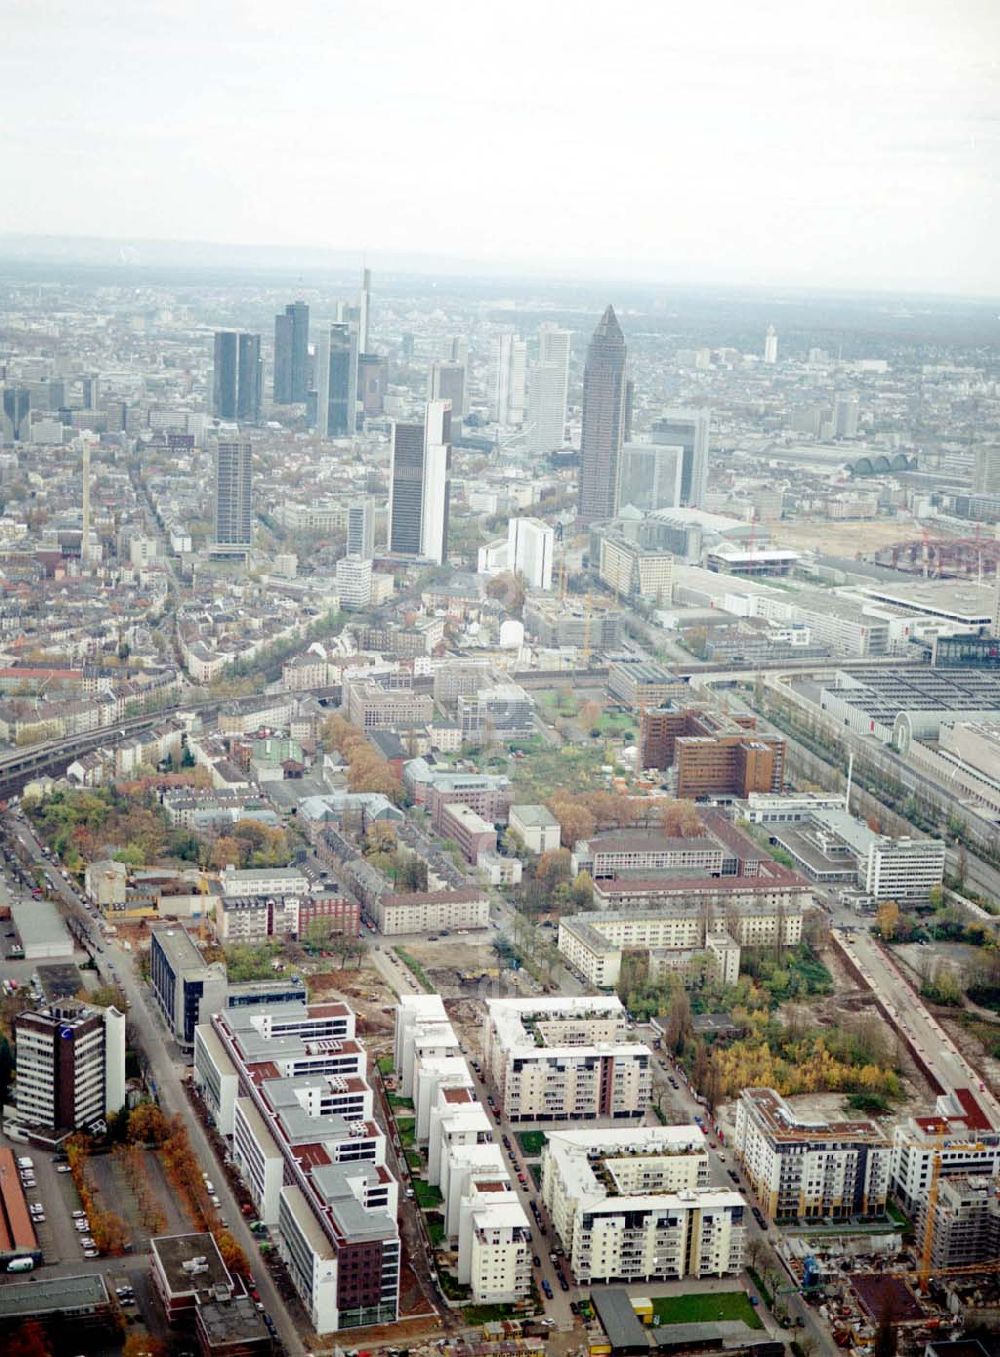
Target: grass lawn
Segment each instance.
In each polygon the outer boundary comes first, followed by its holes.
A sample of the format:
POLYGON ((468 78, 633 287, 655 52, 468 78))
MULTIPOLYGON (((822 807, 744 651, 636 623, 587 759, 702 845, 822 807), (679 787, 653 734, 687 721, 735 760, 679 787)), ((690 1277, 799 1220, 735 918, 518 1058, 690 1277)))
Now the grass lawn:
POLYGON ((477 1326, 493 1322, 498 1322, 517 1317, 518 1312, 514 1304, 491 1304, 475 1305, 463 1307, 462 1313, 466 1324, 472 1326, 477 1326))
POLYGON ((432 1244, 437 1248, 444 1243, 446 1238, 443 1222, 438 1218, 429 1218, 427 1222, 427 1228, 429 1237, 432 1244))
POLYGON ((423 1166, 423 1161, 420 1152, 414 1148, 409 1148, 404 1151, 407 1163, 410 1169, 419 1172, 423 1166))
POLYGON ((415 1119, 397 1119, 397 1128, 402 1147, 407 1148, 413 1147, 415 1142, 415 1119))
POLYGON ((752 1328, 763 1329, 763 1323, 743 1290, 730 1292, 690 1294, 653 1298, 654 1322, 661 1325, 680 1323, 709 1323, 721 1321, 742 1321, 752 1328))
POLYGON ((392 1055, 386 1054, 378 1058, 377 1063, 377 1067, 380 1073, 384 1075, 391 1075, 394 1071, 394 1059, 392 1055))
POLYGON ((517 761, 512 776, 518 799, 542 802, 558 788, 574 792, 595 790, 604 785, 600 770, 604 760, 603 750, 579 745, 567 745, 556 749, 547 747, 532 754, 530 758, 517 761))
POLYGON ((414 1105, 412 1099, 393 1093, 389 1093, 386 1095, 389 1106, 397 1111, 403 1110, 411 1112, 415 1111, 414 1105))
POLYGON ((431 1185, 419 1178, 413 1178, 412 1183, 415 1199, 419 1207, 425 1211, 434 1210, 443 1203, 443 1195, 436 1186, 431 1185))
POLYGON ((543 1149, 547 1142, 547 1135, 541 1131, 530 1131, 516 1132, 515 1137, 524 1155, 530 1158, 535 1158, 541 1155, 543 1149))
POLYGON ((541 1190, 542 1182, 542 1169, 540 1163, 531 1163, 528 1167, 530 1175, 534 1183, 537 1190, 541 1190))

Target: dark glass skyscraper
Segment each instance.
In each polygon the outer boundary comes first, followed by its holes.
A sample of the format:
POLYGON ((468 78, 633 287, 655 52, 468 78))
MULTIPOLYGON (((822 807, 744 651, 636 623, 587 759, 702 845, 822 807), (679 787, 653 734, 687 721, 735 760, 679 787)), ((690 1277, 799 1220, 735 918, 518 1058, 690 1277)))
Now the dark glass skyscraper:
POLYGON ((253 520, 252 497, 252 445, 245 442, 219 442, 215 462, 216 479, 215 492, 214 541, 217 549, 244 553, 252 544, 253 520))
POLYGON ((284 313, 275 317, 274 398, 276 404, 305 403, 308 389, 308 354, 309 308, 305 302, 297 301, 286 306, 284 313))
POLYGON ((626 406, 626 367, 627 351, 623 335, 612 306, 608 305, 588 345, 584 377, 579 492, 579 516, 585 523, 612 518, 616 512, 619 463, 624 434, 626 406))
POLYGON ((343 437, 356 432, 356 404, 358 357, 356 333, 348 323, 335 323, 320 335, 316 355, 317 404, 316 427, 322 437, 343 437))
POLYGON ((389 550, 394 553, 415 556, 421 555, 422 534, 425 427, 423 423, 400 423, 393 424, 393 432, 389 513, 389 550))
POLYGON ((3 389, 3 412, 10 423, 12 440, 18 441, 27 437, 29 423, 30 399, 30 390, 25 386, 10 386, 3 389))
POLYGON ((215 333, 213 383, 213 412, 217 418, 230 421, 235 420, 251 423, 259 422, 261 412, 262 382, 261 342, 259 335, 232 331, 222 331, 215 333))

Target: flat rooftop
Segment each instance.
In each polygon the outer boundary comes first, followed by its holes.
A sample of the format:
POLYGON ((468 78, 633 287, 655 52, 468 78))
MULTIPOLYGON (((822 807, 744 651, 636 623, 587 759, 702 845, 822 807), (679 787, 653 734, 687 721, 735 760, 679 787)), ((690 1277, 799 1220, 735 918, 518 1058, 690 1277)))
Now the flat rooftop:
POLYGON ((175 973, 184 974, 206 970, 209 964, 188 933, 181 926, 153 926, 150 930, 175 973))
POLYGON ((805 1139, 816 1142, 829 1141, 841 1142, 845 1140, 889 1147, 890 1142, 876 1123, 864 1119, 834 1122, 819 1119, 813 1120, 795 1112, 781 1095, 771 1088, 749 1088, 742 1091, 741 1098, 752 1107, 757 1119, 771 1138, 781 1144, 798 1143, 805 1139))
POLYGON ((231 1286, 231 1278, 220 1254, 214 1238, 209 1232, 150 1238, 150 1248, 158 1261, 172 1296, 183 1296, 220 1286, 231 1286), (189 1270, 183 1265, 203 1259, 199 1271, 189 1270))
POLYGON ((26 949, 61 942, 73 945, 64 920, 53 902, 40 899, 16 901, 11 904, 11 914, 19 937, 26 949))
POLYGON ((9 1320, 24 1319, 57 1311, 91 1310, 109 1304, 109 1296, 103 1276, 99 1273, 64 1276, 35 1275, 29 1282, 0 1286, 0 1318, 9 1320))

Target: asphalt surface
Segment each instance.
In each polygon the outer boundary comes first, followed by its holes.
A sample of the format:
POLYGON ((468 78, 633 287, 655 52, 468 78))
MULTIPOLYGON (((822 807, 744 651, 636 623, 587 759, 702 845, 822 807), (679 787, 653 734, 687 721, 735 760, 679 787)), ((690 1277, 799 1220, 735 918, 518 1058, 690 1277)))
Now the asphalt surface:
MULTIPOLYGON (((168 1115, 180 1114, 187 1129, 196 1159, 210 1168, 221 1204, 220 1213, 233 1237, 239 1242, 250 1261, 256 1287, 280 1339, 290 1357, 304 1357, 307 1351, 258 1251, 256 1242, 242 1215, 223 1168, 190 1105, 181 1079, 182 1059, 172 1059, 164 1043, 170 1040, 147 988, 133 973, 133 956, 119 948, 112 938, 100 938, 100 929, 70 886, 56 872, 49 870, 66 913, 80 921, 95 948, 94 959, 102 979, 121 988, 129 1004, 128 1016, 147 1058, 149 1072, 160 1105, 168 1115)), ((45 863, 40 844, 25 820, 8 818, 19 841, 41 865, 45 863)))

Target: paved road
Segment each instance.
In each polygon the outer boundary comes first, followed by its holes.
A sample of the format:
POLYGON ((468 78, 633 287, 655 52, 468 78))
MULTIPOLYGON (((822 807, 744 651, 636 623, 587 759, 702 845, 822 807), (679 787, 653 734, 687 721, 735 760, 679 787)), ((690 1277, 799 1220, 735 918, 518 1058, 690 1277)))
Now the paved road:
MULTIPOLYGON (((148 988, 138 980, 133 971, 133 957, 119 948, 112 939, 106 939, 94 958, 102 979, 119 986, 129 1002, 129 1019, 145 1052, 150 1076, 154 1082, 159 1102, 168 1115, 179 1113, 186 1125, 195 1157, 204 1165, 218 1165, 212 1177, 222 1204, 221 1213, 231 1233, 241 1245, 250 1261, 261 1300, 273 1320, 280 1339, 291 1357, 304 1357, 306 1349, 270 1276, 258 1253, 255 1240, 247 1226, 221 1166, 217 1164, 212 1147, 188 1101, 178 1066, 170 1057, 165 1046, 167 1035, 153 1004, 148 988)), ((51 873, 66 913, 81 921, 88 934, 96 939, 99 930, 70 886, 55 871, 51 873)), ((40 846, 29 825, 22 820, 10 820, 19 841, 41 862, 45 862, 40 846)))

